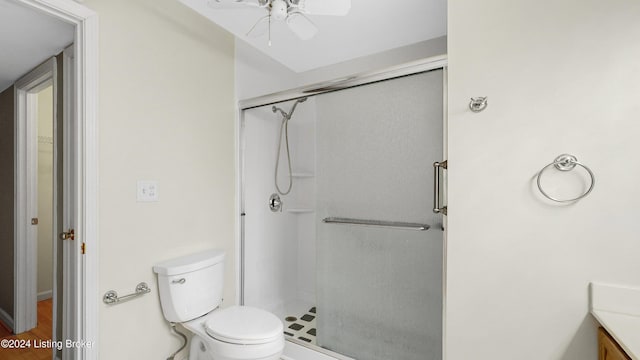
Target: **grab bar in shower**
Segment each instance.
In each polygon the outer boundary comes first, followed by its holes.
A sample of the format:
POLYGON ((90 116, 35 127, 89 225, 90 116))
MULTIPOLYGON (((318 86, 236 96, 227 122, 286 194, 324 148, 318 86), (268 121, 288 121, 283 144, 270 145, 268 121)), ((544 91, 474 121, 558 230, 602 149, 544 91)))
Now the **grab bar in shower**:
POLYGON ((427 230, 431 227, 429 225, 425 224, 402 222, 371 220, 356 219, 335 217, 328 217, 321 220, 325 223, 336 224, 344 224, 364 226, 379 227, 410 230, 423 231, 427 230))

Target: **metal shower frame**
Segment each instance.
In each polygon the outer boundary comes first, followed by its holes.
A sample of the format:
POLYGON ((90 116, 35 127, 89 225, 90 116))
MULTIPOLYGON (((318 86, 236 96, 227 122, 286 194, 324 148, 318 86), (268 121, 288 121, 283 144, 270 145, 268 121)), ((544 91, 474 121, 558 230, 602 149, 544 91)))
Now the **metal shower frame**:
MULTIPOLYGON (((236 200, 236 206, 239 211, 236 220, 237 237, 236 246, 237 281, 239 285, 236 291, 239 305, 244 305, 245 269, 245 204, 244 159, 245 149, 244 126, 245 122, 244 111, 251 109, 304 98, 392 79, 426 72, 439 69, 443 69, 443 116, 444 128, 443 147, 444 155, 446 159, 447 139, 447 129, 446 125, 447 113, 447 73, 448 63, 446 54, 409 62, 375 71, 366 72, 271 94, 239 101, 236 138, 237 149, 236 158, 237 193, 236 200)), ((327 350, 314 348, 314 350, 340 359, 339 354, 327 350)), ((286 340, 305 347, 309 344, 291 339, 286 340)), ((446 217, 443 217, 443 224, 446 228, 446 217)), ((446 231, 444 240, 446 253, 446 231)))

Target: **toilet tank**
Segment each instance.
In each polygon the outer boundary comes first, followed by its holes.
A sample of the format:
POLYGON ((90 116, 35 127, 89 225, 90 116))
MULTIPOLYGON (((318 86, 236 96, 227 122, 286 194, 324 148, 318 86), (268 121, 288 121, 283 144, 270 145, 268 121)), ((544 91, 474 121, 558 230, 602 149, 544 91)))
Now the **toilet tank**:
POLYGON ((224 252, 220 250, 209 250, 164 261, 153 266, 153 271, 157 273, 159 293, 162 310, 165 318, 170 322, 185 322, 201 316, 213 310, 221 304, 224 281, 224 252))

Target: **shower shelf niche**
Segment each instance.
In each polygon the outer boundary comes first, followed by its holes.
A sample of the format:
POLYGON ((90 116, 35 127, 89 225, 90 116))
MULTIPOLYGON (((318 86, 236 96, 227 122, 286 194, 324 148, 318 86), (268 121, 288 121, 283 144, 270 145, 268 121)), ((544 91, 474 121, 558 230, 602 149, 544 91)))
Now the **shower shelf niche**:
POLYGON ((314 184, 315 172, 304 169, 300 169, 292 171, 291 175, 294 179, 294 190, 292 193, 292 200, 291 205, 288 209, 285 205, 282 211, 298 215, 315 213, 315 208, 313 198, 308 197, 315 193, 315 182, 314 184))

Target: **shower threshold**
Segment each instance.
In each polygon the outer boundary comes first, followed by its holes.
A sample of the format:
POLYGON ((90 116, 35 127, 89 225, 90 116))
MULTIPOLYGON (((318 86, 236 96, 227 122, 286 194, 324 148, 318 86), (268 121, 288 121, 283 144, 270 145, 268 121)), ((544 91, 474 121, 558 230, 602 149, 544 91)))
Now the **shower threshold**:
POLYGON ((308 343, 291 337, 285 336, 289 340, 285 342, 285 348, 282 356, 281 357, 282 360, 356 360, 354 359, 308 343))

